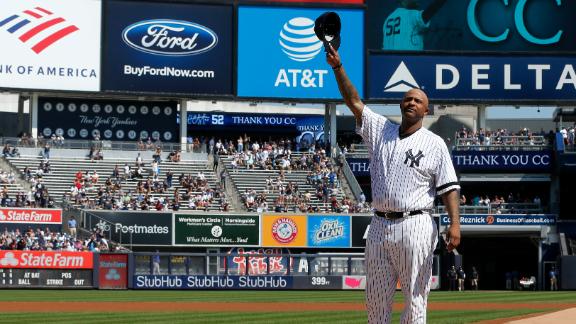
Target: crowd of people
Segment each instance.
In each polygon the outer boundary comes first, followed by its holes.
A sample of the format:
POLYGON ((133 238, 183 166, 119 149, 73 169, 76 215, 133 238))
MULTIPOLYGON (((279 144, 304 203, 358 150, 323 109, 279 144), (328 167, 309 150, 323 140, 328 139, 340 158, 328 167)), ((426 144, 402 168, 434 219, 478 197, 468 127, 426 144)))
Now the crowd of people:
MULTIPOLYGON (((62 198, 69 205, 76 205, 86 209, 129 210, 150 210, 165 211, 170 210, 177 211, 185 204, 189 209, 208 211, 214 199, 221 199, 220 211, 228 211, 230 207, 225 192, 218 187, 212 188, 203 172, 199 171, 197 175, 185 174, 175 175, 169 168, 165 173, 161 172, 160 165, 162 160, 159 147, 147 165, 139 152, 133 164, 125 163, 123 167, 116 165, 111 174, 102 182, 97 171, 81 170, 77 171, 73 182, 68 193, 62 198), (135 188, 125 185, 129 182, 135 182, 135 188), (180 186, 174 186, 177 180, 180 186)), ((176 163, 180 161, 180 152, 176 150, 169 153, 166 158, 170 162, 176 163)))
POLYGON ((519 193, 510 193, 506 196, 499 194, 487 195, 489 194, 472 194, 470 199, 463 193, 460 194, 460 206, 474 206, 479 207, 484 206, 491 209, 491 212, 499 214, 504 212, 508 214, 532 212, 536 209, 543 209, 543 204, 542 199, 537 194, 530 197, 524 196, 519 193))
POLYGON ((512 146, 523 146, 546 145, 553 143, 555 135, 554 131, 545 132, 543 128, 538 132, 535 132, 525 127, 515 132, 507 129, 498 129, 493 131, 481 128, 479 130, 475 131, 463 127, 455 133, 456 145, 461 146, 499 146, 503 145, 512 146))
POLYGON ((54 232, 47 228, 43 230, 39 228, 35 229, 29 228, 25 230, 16 229, 12 230, 4 229, 0 234, 0 250, 53 251, 79 251, 106 252, 116 250, 104 237, 99 229, 95 229, 91 235, 85 239, 81 239, 71 235, 68 233, 54 232))

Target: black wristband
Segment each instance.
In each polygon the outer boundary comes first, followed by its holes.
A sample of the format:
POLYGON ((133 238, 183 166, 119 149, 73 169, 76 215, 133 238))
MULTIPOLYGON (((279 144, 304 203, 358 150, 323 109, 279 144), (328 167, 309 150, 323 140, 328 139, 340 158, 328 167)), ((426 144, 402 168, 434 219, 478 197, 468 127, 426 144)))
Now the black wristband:
POLYGON ((341 70, 339 69, 342 67, 342 63, 341 63, 338 65, 331 68, 335 71, 341 70))

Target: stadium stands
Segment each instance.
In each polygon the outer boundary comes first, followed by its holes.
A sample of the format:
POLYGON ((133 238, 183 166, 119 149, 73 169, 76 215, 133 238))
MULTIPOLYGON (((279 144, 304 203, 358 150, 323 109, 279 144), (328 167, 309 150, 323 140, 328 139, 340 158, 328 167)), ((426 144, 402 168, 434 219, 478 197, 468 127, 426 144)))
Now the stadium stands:
MULTIPOLYGON (((151 209, 157 207, 164 210, 172 206, 174 201, 179 200, 179 207, 175 209, 186 210, 230 210, 224 193, 219 191, 219 185, 214 171, 206 166, 206 161, 200 160, 195 161, 159 162, 160 175, 153 181, 153 172, 149 161, 143 165, 140 175, 135 171, 126 177, 124 171, 125 166, 135 169, 135 159, 130 160, 109 158, 97 161, 93 161, 82 158, 51 158, 50 163, 50 171, 43 174, 40 181, 45 184, 56 201, 70 207, 96 209, 126 209, 143 208, 142 201, 148 201, 146 208, 151 209), (172 187, 167 186, 166 174, 170 170, 173 174, 172 187), (190 184, 200 176, 204 178, 205 183, 199 186, 190 184), (189 192, 181 184, 195 188, 189 192), (185 183, 179 183, 179 178, 188 179, 185 183), (116 167, 120 173, 113 177, 116 167)), ((32 170, 31 174, 36 174, 38 165, 42 162, 43 158, 23 156, 19 157, 9 157, 8 161, 14 166, 25 176, 25 170, 32 170)))

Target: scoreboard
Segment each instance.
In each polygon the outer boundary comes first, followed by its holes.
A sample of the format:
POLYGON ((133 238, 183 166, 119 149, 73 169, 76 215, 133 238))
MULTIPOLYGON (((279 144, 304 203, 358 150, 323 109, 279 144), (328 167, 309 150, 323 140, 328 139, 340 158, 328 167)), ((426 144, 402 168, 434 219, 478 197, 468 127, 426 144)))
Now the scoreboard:
POLYGON ((86 288, 93 288, 93 270, 77 270, 55 269, 0 269, 0 288, 86 288))

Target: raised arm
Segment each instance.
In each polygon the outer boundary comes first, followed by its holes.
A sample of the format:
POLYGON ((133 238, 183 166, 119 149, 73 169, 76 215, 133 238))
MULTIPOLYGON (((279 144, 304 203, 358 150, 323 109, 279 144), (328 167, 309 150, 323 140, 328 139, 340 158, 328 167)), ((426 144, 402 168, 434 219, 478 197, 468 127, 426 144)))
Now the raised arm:
POLYGON ((422 16, 424 23, 428 23, 435 14, 444 4, 447 0, 435 0, 423 11, 422 16))
POLYGON ((459 195, 458 190, 452 190, 443 194, 442 195, 442 199, 445 206, 451 222, 449 226, 448 231, 446 234, 447 246, 448 251, 450 252, 454 249, 457 248, 460 243, 461 238, 460 229, 459 199, 459 195))
POLYGON ((362 112, 364 107, 364 103, 361 100, 355 87, 350 80, 346 73, 337 51, 329 44, 327 55, 327 62, 332 68, 337 81, 339 90, 346 104, 356 118, 357 124, 361 124, 362 118, 362 112))

